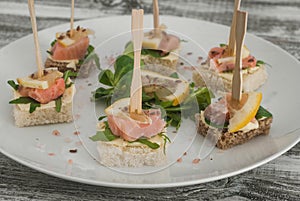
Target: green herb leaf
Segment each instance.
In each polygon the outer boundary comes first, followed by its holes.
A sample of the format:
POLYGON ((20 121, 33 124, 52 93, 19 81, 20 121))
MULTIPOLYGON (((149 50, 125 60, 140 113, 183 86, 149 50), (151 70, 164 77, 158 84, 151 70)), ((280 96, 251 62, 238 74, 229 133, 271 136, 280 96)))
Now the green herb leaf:
POLYGON ((103 123, 105 123, 105 130, 103 131, 99 131, 93 136, 89 138, 93 141, 111 141, 116 139, 120 137, 114 136, 110 129, 108 125, 107 121, 103 123))
POLYGON ((226 122, 225 120, 224 125, 218 125, 211 122, 209 122, 211 121, 205 118, 205 123, 215 128, 221 128, 219 129, 228 128, 229 122, 226 122))
POLYGON ((50 55, 52 56, 53 55, 52 51, 47 50, 46 52, 50 55))
POLYGON ((114 75, 111 70, 107 69, 105 70, 104 70, 99 74, 98 78, 100 83, 101 83, 108 86, 114 86, 114 75))
POLYGON ((265 63, 265 62, 261 60, 257 60, 256 66, 264 65, 265 63))
POLYGON ((98 121, 100 121, 106 118, 108 116, 100 116, 98 119, 98 121))
POLYGON ((33 103, 30 103, 30 106, 29 113, 33 113, 36 109, 36 108, 41 106, 40 103, 36 102, 38 103, 31 102, 33 103))
POLYGON ((113 92, 113 88, 108 88, 108 89, 101 87, 99 87, 93 94, 95 100, 102 99, 102 98, 106 98, 112 94, 113 92))
POLYGON ((55 108, 57 112, 60 112, 61 111, 62 101, 62 96, 61 96, 55 100, 55 108))
POLYGON ((130 57, 126 55, 121 55, 123 56, 119 56, 116 60, 114 68, 115 68, 114 80, 115 86, 123 76, 127 73, 133 70, 134 62, 133 58, 130 57))
POLYGON ((228 45, 226 44, 219 44, 220 47, 226 47, 228 45))
POLYGON ((144 55, 149 55, 156 58, 160 58, 165 57, 169 55, 169 53, 168 53, 164 55, 162 55, 162 51, 158 50, 146 49, 142 49, 141 54, 144 55))
POLYGON ((181 39, 180 42, 189 42, 187 40, 181 39))
POLYGON ((10 101, 9 104, 23 104, 34 103, 38 103, 37 101, 29 97, 20 97, 16 99, 10 101))
POLYGON ((176 73, 178 72, 175 72, 173 73, 168 77, 176 78, 179 78, 178 74, 176 73))
POLYGON ((41 104, 35 100, 29 97, 21 97, 10 101, 9 104, 30 104, 29 112, 31 113, 35 111, 36 108, 41 106, 41 104))
POLYGON ((78 73, 76 72, 70 71, 72 70, 68 70, 64 72, 63 78, 65 83, 67 83, 68 78, 73 77, 77 77, 78 73))
POLYGON ((261 106, 260 106, 258 111, 255 117, 257 120, 258 120, 265 117, 268 118, 273 116, 270 112, 261 106))
POLYGON ((136 140, 136 142, 139 142, 148 146, 149 148, 153 149, 157 149, 161 146, 158 145, 160 144, 154 143, 144 138, 139 138, 141 139, 136 140))
POLYGON ((158 135, 163 138, 164 142, 164 148, 163 146, 164 150, 164 154, 166 154, 166 146, 167 142, 171 143, 171 141, 168 136, 162 133, 158 134, 158 135))
POLYGON ((125 55, 131 57, 129 58, 134 58, 134 51, 133 44, 131 41, 129 42, 125 45, 125 49, 123 53, 125 55))
POLYGON ((57 41, 56 39, 51 42, 51 47, 53 47, 57 41))
POLYGON ((19 87, 20 86, 13 81, 14 80, 9 80, 7 83, 15 90, 17 91, 19 87))

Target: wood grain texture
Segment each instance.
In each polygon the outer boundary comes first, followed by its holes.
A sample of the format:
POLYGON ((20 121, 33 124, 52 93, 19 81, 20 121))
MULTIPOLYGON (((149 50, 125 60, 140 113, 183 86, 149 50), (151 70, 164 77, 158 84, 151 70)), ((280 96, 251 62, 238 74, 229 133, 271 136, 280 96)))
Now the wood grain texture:
MULTIPOLYGON (((204 184, 176 188, 144 190, 136 189, 117 189, 102 187, 98 187, 66 181, 43 174, 19 164, 1 154, 0 155, 0 200, 131 200, 299 200, 300 194, 300 143, 284 155, 258 168, 240 175, 217 181, 204 184)), ((300 0, 243 0, 240 9, 249 11, 248 31, 257 35, 281 47, 300 60, 300 0)), ((210 21, 230 26, 232 14, 233 0, 188 0, 184 1, 178 0, 160 0, 160 14, 180 16, 210 21)), ((22 0, 0 0, 0 48, 15 40, 31 33, 30 21, 26 1, 22 0)), ((75 0, 76 8, 75 20, 107 16, 130 14, 132 8, 144 8, 145 13, 152 13, 152 0, 75 0)), ((37 18, 38 26, 40 30, 63 23, 69 22, 69 7, 70 1, 48 0, 36 0, 37 18)))

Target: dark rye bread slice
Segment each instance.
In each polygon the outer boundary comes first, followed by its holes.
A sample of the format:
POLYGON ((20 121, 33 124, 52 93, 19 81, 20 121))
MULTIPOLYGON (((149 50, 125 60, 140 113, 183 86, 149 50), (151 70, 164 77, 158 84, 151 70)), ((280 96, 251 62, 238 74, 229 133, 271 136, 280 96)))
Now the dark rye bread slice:
POLYGON ((92 60, 88 61, 81 65, 80 64, 76 64, 76 69, 67 67, 67 66, 69 63, 70 62, 56 61, 52 60, 51 58, 47 58, 47 59, 45 62, 45 68, 57 68, 59 71, 64 73, 65 71, 70 70, 74 72, 80 72, 80 77, 88 77, 88 75, 94 65, 94 61, 92 60))
POLYGON ((210 128, 213 131, 218 139, 216 146, 219 148, 224 150, 232 147, 236 145, 242 144, 250 140, 256 136, 261 135, 268 135, 269 133, 272 121, 273 118, 271 117, 258 120, 259 126, 259 128, 251 130, 246 132, 242 131, 238 131, 230 134, 226 128, 222 130, 208 125, 202 120, 200 115, 196 115, 197 129, 198 133, 204 136, 206 136, 210 128))

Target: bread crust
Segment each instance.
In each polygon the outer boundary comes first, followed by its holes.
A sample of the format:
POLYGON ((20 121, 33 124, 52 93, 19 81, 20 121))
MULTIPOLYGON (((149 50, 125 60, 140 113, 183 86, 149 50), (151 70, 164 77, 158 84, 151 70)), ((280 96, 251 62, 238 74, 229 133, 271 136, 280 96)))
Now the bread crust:
POLYGON ((160 166, 166 163, 167 159, 164 150, 164 142, 161 136, 160 143, 159 142, 160 147, 156 149, 153 149, 145 145, 139 143, 134 145, 126 141, 122 140, 123 142, 119 144, 109 142, 99 141, 97 143, 97 150, 99 154, 99 162, 103 165, 109 167, 131 167, 154 166, 160 166))
POLYGON ((214 133, 215 137, 217 137, 217 142, 216 146, 220 149, 228 149, 234 146, 245 143, 252 139, 253 138, 260 135, 268 135, 271 127, 272 120, 273 118, 271 117, 258 120, 259 126, 257 129, 253 129, 249 131, 246 132, 242 131, 238 131, 233 133, 229 133, 227 129, 219 129, 208 125, 204 122, 200 116, 201 115, 196 115, 197 129, 198 133, 202 135, 202 136, 206 136, 209 130, 214 133))
POLYGON ((66 104, 62 105, 61 110, 60 112, 56 112, 55 107, 48 108, 38 109, 32 113, 27 112, 29 111, 20 110, 20 108, 16 105, 14 105, 13 113, 14 115, 15 121, 15 125, 19 127, 26 127, 40 125, 48 124, 63 123, 73 122, 72 109, 72 102, 66 104))

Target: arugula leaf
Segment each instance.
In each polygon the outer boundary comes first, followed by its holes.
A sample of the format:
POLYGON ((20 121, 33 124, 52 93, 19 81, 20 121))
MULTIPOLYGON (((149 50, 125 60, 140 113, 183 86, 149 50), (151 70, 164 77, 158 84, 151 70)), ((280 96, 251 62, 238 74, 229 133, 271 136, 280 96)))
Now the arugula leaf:
POLYGON ((264 65, 265 63, 265 62, 261 60, 257 60, 256 66, 264 65))
POLYGON ((219 44, 220 47, 226 47, 228 45, 226 44, 219 44))
POLYGON ((9 104, 22 104, 35 103, 39 103, 33 99, 29 97, 20 97, 16 99, 10 101, 9 104))
POLYGON ((29 97, 21 97, 10 101, 9 104, 30 104, 29 112, 31 113, 35 111, 36 108, 41 106, 41 104, 35 100, 29 97))
POLYGON ((51 42, 51 47, 53 47, 57 41, 56 39, 51 42))
POLYGON ((48 50, 46 52, 50 55, 52 56, 53 54, 53 52, 48 50))
POLYGON ((162 55, 162 51, 158 50, 148 49, 142 49, 141 54, 144 55, 149 55, 156 58, 160 58, 165 57, 169 55, 169 53, 162 55))
POLYGON ((14 80, 9 80, 7 83, 16 91, 17 91, 19 87, 20 86, 13 81, 14 80))
POLYGON ((100 116, 98 119, 98 121, 100 121, 106 118, 108 116, 100 116))
POLYGON ((30 106, 29 113, 33 113, 36 109, 36 108, 41 106, 40 103, 30 103, 30 106))
POLYGON ((68 70, 64 72, 63 78, 65 83, 67 82, 68 78, 73 77, 77 77, 78 73, 76 72, 70 71, 72 70, 68 70))
POLYGON ((162 133, 158 134, 158 135, 163 138, 164 142, 164 148, 163 146, 164 150, 164 154, 166 154, 166 146, 167 142, 171 143, 171 142, 170 138, 166 135, 162 133))
POLYGON ((136 140, 136 142, 139 142, 148 146, 149 148, 153 149, 157 149, 161 146, 158 145, 160 144, 154 143, 144 138, 139 138, 141 139, 136 140))
POLYGON ((89 137, 92 141, 112 141, 118 138, 120 138, 114 135, 113 134, 110 129, 108 125, 108 122, 107 121, 103 123, 105 123, 105 130, 103 131, 98 131, 95 136, 89 137))
POLYGON ((58 97, 55 101, 55 108, 57 112, 60 112, 61 111, 62 101, 62 96, 58 97))
POLYGON ((264 117, 268 118, 273 116, 270 112, 261 106, 260 106, 256 115, 255 118, 259 120, 260 119, 264 117))

